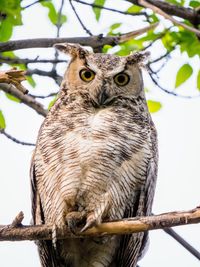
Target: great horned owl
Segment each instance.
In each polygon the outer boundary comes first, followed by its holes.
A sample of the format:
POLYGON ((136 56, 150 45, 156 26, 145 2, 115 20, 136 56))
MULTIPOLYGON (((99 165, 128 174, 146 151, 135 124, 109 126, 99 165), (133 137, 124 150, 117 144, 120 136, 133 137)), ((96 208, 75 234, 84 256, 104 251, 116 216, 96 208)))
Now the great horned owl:
MULTIPOLYGON (((78 45, 68 44, 57 44, 56 48, 70 55, 71 60, 65 73, 58 98, 54 105, 49 112, 40 129, 31 169, 32 177, 32 208, 34 224, 53 224, 61 228, 67 225, 72 231, 76 231, 76 225, 83 225, 83 231, 92 226, 106 221, 138 216, 150 215, 155 188, 157 169, 157 142, 156 131, 147 107, 144 94, 142 76, 140 68, 145 55, 138 53, 123 57, 107 54, 97 54, 90 52, 78 45)), ((122 236, 112 236, 105 238, 90 238, 58 240, 55 248, 51 241, 39 241, 38 245, 42 267, 134 267, 143 252, 147 238, 147 233, 138 233, 122 236)))

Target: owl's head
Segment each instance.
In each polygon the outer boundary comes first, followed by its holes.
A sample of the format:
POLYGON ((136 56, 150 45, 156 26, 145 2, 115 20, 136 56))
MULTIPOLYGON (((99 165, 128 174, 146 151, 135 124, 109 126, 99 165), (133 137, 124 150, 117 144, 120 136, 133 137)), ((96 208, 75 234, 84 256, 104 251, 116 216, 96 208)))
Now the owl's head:
POLYGON ((71 56, 71 60, 69 64, 63 80, 66 86, 71 93, 79 91, 87 92, 93 100, 98 106, 105 105, 117 97, 136 98, 141 95, 143 97, 143 83, 141 71, 141 64, 147 56, 147 53, 137 53, 126 56, 123 57, 109 54, 93 53, 76 44, 61 43, 54 45, 57 49, 71 56))

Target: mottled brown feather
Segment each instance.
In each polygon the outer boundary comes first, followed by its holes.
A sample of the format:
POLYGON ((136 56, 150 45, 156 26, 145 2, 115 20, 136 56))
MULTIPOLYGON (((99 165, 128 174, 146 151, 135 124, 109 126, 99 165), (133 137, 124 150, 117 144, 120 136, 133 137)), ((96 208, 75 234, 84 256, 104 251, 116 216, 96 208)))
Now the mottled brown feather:
MULTIPOLYGON (((64 76, 59 95, 56 102, 49 112, 40 130, 32 162, 31 174, 32 178, 32 202, 33 224, 39 224, 52 223, 59 227, 64 227, 67 223, 72 231, 76 231, 76 224, 83 225, 84 229, 105 220, 121 219, 125 217, 131 217, 149 215, 151 211, 157 173, 157 142, 156 131, 148 111, 144 94, 142 76, 140 68, 140 62, 145 56, 137 54, 126 57, 119 57, 114 55, 94 54, 77 45, 59 44, 58 48, 67 53, 71 54, 72 59, 64 76), (94 79, 88 82, 82 80, 79 73, 84 69, 90 70, 95 74, 94 79), (122 86, 116 83, 115 78, 118 73, 124 73, 129 76, 128 84, 122 86)), ((42 267, 135 267, 144 250, 147 239, 147 233, 140 233, 131 235, 100 238, 59 240, 53 245, 51 241, 38 241, 38 246, 42 267)))

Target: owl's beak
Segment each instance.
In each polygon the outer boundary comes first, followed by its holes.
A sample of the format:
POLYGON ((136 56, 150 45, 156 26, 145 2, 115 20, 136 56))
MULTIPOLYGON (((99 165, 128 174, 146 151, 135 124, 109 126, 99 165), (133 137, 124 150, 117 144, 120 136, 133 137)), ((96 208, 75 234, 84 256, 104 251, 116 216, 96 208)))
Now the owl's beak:
POLYGON ((98 98, 99 105, 103 105, 106 100, 107 100, 108 96, 107 92, 106 94, 106 89, 104 89, 99 93, 98 98))

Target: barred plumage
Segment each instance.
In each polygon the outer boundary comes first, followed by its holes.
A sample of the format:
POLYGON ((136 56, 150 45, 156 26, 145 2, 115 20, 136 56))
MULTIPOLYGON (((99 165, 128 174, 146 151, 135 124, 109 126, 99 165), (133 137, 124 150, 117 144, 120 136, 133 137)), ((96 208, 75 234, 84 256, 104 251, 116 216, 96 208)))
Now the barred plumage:
MULTIPOLYGON (((57 48, 71 55, 72 59, 65 74, 57 101, 49 112, 40 130, 36 147, 33 158, 31 171, 32 175, 33 215, 34 224, 52 223, 60 227, 68 225, 72 231, 76 231, 76 224, 82 224, 84 230, 104 220, 111 220, 150 214, 151 210, 155 187, 157 170, 157 141, 155 128, 148 111, 144 94, 140 64, 145 55, 137 54, 124 57, 102 54, 94 54, 77 45, 63 44, 58 44, 57 48)), ((117 236, 102 238, 58 240, 55 248, 50 241, 39 241, 38 244, 42 267, 134 267, 143 251, 147 240, 147 234, 139 233, 126 236, 117 236)))

